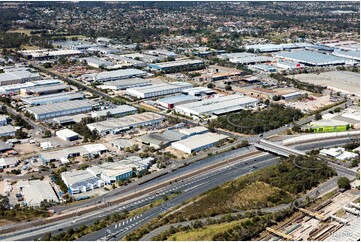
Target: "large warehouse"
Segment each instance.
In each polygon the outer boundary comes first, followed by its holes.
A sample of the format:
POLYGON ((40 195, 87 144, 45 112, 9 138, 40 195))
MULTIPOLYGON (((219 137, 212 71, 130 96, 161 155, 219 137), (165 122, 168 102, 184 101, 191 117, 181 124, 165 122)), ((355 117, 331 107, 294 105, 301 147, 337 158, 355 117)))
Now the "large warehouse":
POLYGON ((90 111, 93 109, 94 102, 93 102, 89 100, 74 100, 72 101, 68 101, 60 103, 56 103, 39 106, 31 107, 26 110, 30 113, 34 115, 36 120, 41 120, 62 116, 73 114, 82 113, 90 111))
POLYGON ((217 98, 208 99, 197 102, 194 102, 177 106, 175 107, 175 111, 182 114, 189 116, 201 117, 204 115, 220 115, 225 114, 231 112, 237 111, 251 107, 255 107, 259 101, 255 98, 249 97, 243 95, 237 94, 232 94, 234 95, 225 96, 217 98))
POLYGON ((27 71, 14 71, 12 72, 1 73, 0 76, 0 86, 10 85, 15 84, 22 83, 39 80, 41 79, 41 77, 38 73, 34 73, 27 71))
POLYGON ((0 87, 0 93, 12 94, 16 94, 20 92, 23 89, 27 89, 35 87, 46 86, 50 86, 59 84, 63 83, 62 81, 54 79, 49 79, 51 80, 42 80, 29 82, 16 84, 3 86, 0 87))
POLYGON ((288 60, 302 63, 306 65, 315 66, 320 66, 337 65, 341 65, 346 63, 346 60, 343 58, 311 51, 296 51, 292 52, 282 52, 275 54, 276 57, 281 58, 288 60))
POLYGON ((63 172, 61 174, 62 179, 67 187, 70 194, 72 195, 80 193, 84 193, 97 188, 103 187, 106 183, 100 179, 90 172, 86 170, 81 170, 73 171, 75 170, 71 171, 63 172))
POLYGON ((98 73, 88 74, 86 74, 82 75, 82 79, 92 82, 94 81, 101 82, 113 81, 117 80, 130 78, 135 77, 143 77, 147 76, 147 72, 141 70, 135 69, 121 69, 123 70, 106 71, 98 73))
POLYGON ((114 108, 91 112, 91 116, 94 118, 99 117, 104 117, 108 116, 112 117, 116 116, 118 117, 137 113, 137 108, 134 107, 129 105, 120 105, 114 108))
POLYGON ((147 79, 137 78, 130 78, 128 79, 124 79, 120 80, 112 81, 107 82, 102 85, 98 86, 98 88, 103 89, 119 90, 123 90, 129 88, 139 87, 151 85, 151 81, 147 79))
POLYGON ((45 95, 62 92, 64 91, 68 91, 72 88, 69 85, 65 84, 55 84, 57 85, 52 85, 40 86, 21 88, 20 91, 21 94, 33 95, 38 96, 45 95))
POLYGON ((120 118, 114 118, 99 122, 87 124, 87 126, 91 131, 96 130, 102 134, 115 134, 140 126, 145 126, 157 124, 162 122, 165 118, 161 115, 156 113, 149 112, 145 112, 140 114, 136 114, 120 118))
POLYGON ((149 86, 133 88, 126 89, 126 93, 131 96, 138 98, 151 98, 153 97, 167 95, 181 92, 185 89, 193 87, 192 84, 190 84, 186 82, 170 82, 172 83, 157 84, 149 86))
POLYGON ((158 99, 157 102, 158 104, 168 109, 172 109, 177 105, 179 105, 197 101, 199 100, 199 98, 194 96, 181 94, 179 95, 174 96, 158 99))
POLYGON ((17 185, 21 192, 24 196, 25 199, 24 199, 27 206, 40 206, 42 201, 46 201, 50 202, 52 201, 58 204, 59 200, 53 188, 48 181, 35 180, 27 181, 23 180, 25 181, 18 181, 17 185))
POLYGON ((44 96, 34 97, 21 98, 22 102, 23 102, 26 104, 32 105, 35 106, 49 104, 67 101, 75 100, 79 100, 84 98, 83 94, 75 92, 68 92, 70 93, 65 93, 53 94, 44 96))
POLYGON ((203 134, 195 135, 185 139, 172 143, 171 145, 173 148, 184 152, 190 154, 193 152, 197 152, 201 150, 213 147, 216 143, 229 137, 227 136, 222 134, 210 133, 205 133, 203 134))
POLYGON ((174 72, 178 72, 186 70, 194 70, 199 69, 204 67, 204 62, 200 60, 184 59, 186 60, 173 61, 151 64, 148 65, 151 70, 158 71, 167 72, 165 73, 174 72))

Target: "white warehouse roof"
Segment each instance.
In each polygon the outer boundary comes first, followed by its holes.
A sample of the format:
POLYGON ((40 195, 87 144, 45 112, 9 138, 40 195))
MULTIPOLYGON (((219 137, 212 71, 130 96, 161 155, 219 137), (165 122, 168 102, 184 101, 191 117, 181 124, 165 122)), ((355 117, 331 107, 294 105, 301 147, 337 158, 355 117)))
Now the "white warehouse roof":
POLYGON ((179 150, 183 151, 186 153, 191 153, 200 149, 205 148, 218 142, 228 137, 228 136, 222 134, 210 133, 204 133, 206 134, 201 134, 192 136, 188 138, 175 142, 172 143, 172 147, 179 150))
POLYGON ((87 74, 82 75, 82 78, 94 80, 92 81, 108 81, 112 80, 123 79, 138 76, 146 76, 147 74, 147 72, 141 70, 135 69, 121 69, 123 70, 106 71, 97 73, 87 74))
POLYGON ((190 116, 194 115, 196 116, 200 116, 203 114, 220 114, 239 110, 244 108, 249 105, 254 105, 259 101, 255 98, 254 98, 238 94, 232 94, 234 95, 225 96, 217 98, 213 98, 181 105, 175 107, 176 111, 183 113, 190 116))
POLYGON ((50 201, 59 202, 59 200, 56 194, 51 185, 46 181, 34 180, 32 181, 27 181, 19 182, 18 187, 22 187, 22 191, 23 193, 28 206, 40 206, 41 202, 45 200, 50 201))

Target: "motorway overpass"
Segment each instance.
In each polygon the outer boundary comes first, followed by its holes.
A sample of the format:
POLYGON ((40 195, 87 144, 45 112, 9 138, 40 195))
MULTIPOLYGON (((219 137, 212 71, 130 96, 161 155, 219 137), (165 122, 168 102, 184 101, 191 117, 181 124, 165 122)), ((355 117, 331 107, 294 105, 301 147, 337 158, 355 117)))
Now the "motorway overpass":
POLYGON ((254 144, 256 148, 274 154, 286 157, 288 157, 291 155, 297 156, 300 155, 306 155, 306 153, 302 151, 289 147, 279 144, 269 141, 262 139, 259 142, 254 144))

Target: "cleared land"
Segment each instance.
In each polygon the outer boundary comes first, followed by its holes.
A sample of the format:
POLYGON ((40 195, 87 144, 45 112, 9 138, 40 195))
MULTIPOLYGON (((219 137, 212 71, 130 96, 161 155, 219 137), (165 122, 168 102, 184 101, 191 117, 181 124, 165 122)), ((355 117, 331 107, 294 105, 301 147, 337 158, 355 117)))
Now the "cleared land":
POLYGON ((312 73, 295 75, 294 78, 299 80, 303 82, 307 82, 312 84, 324 86, 335 90, 336 91, 345 91, 351 94, 360 95, 360 73, 351 72, 345 71, 332 71, 328 72, 318 73, 312 73))

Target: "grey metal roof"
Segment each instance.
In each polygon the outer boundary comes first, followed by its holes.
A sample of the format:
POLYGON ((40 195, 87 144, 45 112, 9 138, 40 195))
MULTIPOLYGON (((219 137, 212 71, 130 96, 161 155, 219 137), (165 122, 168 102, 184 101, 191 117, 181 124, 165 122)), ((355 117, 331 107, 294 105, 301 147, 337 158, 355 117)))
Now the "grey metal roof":
POLYGON ((27 109, 29 112, 34 113, 38 115, 56 112, 60 111, 69 110, 86 107, 93 106, 93 102, 89 100, 75 100, 71 101, 68 101, 60 103, 49 104, 40 106, 32 107, 31 107, 27 109))
POLYGON ((341 64, 345 63, 345 59, 343 58, 338 57, 321 53, 309 51, 295 51, 293 52, 281 52, 276 55, 277 56, 283 58, 284 58, 303 63, 314 65, 322 65, 337 64, 341 64))
POLYGON ((32 105, 40 105, 44 104, 61 102, 78 99, 83 99, 83 97, 84 97, 82 93, 70 92, 68 93, 60 93, 42 96, 26 98, 21 98, 21 100, 25 103, 32 105))

